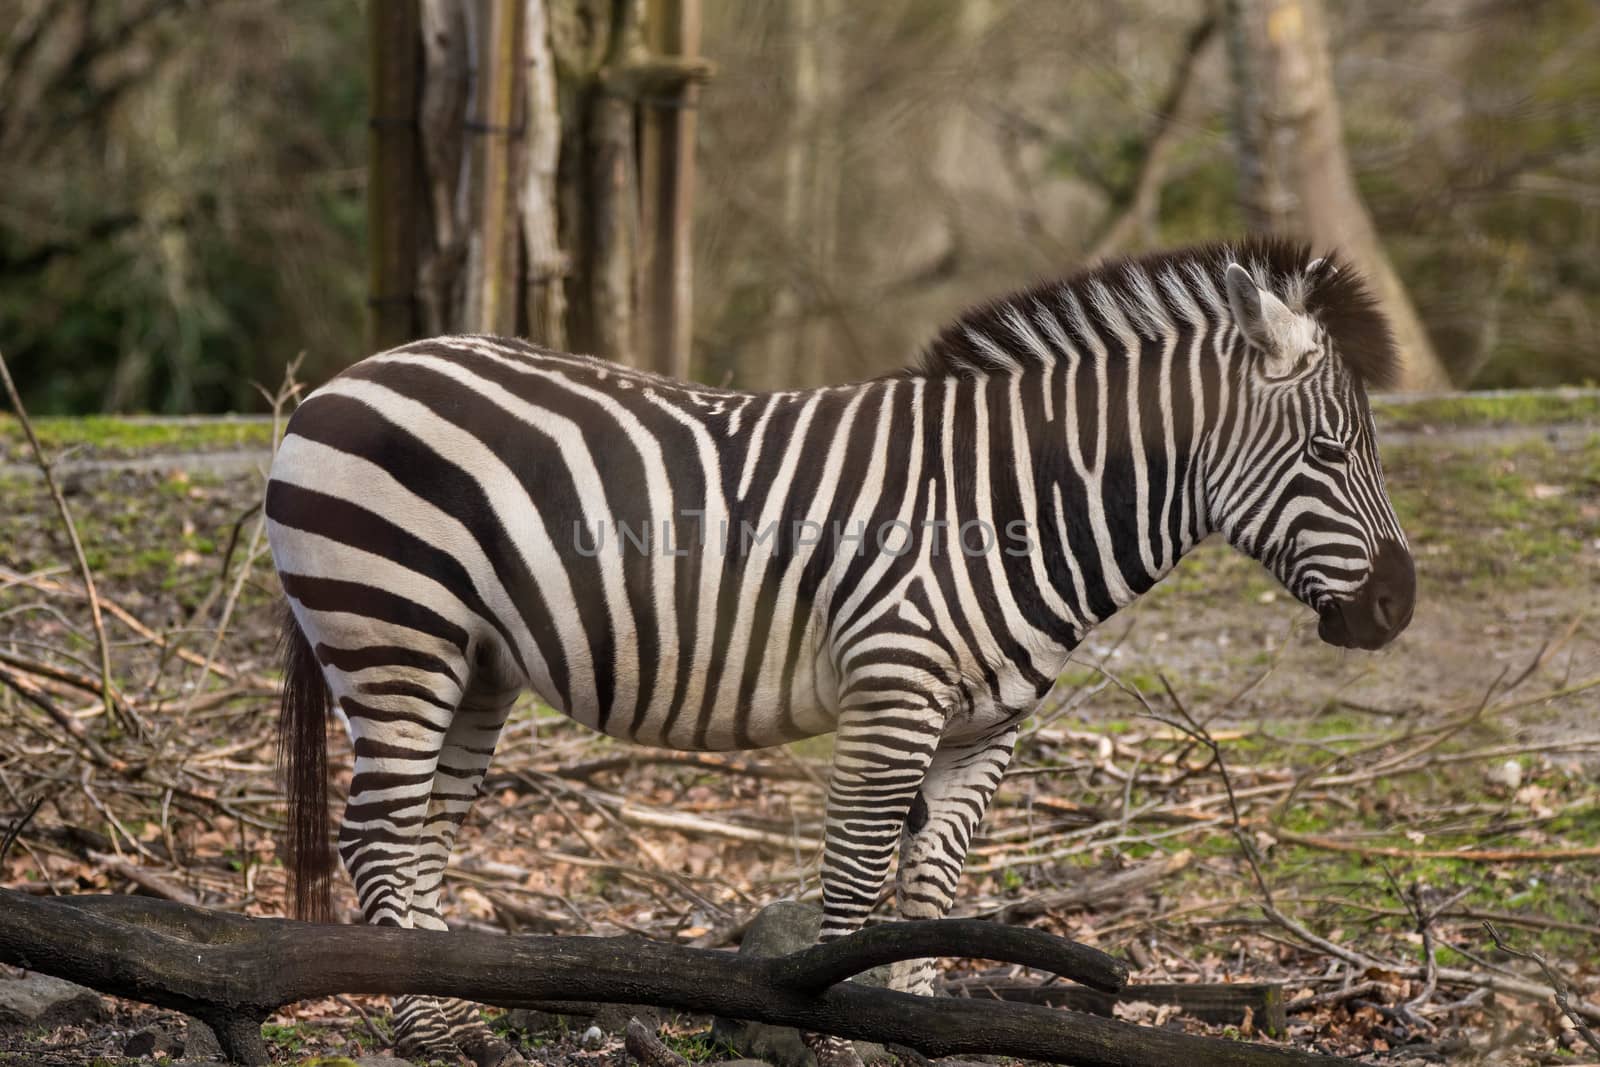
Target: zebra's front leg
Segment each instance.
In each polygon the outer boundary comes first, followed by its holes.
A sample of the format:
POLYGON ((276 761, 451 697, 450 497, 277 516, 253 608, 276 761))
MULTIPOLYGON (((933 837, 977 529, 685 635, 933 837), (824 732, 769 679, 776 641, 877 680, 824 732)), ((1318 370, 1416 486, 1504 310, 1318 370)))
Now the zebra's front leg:
MULTIPOLYGON (((907 814, 937 747, 944 716, 932 698, 918 693, 890 693, 863 687, 841 713, 831 769, 821 872, 823 914, 819 941, 830 941, 860 929, 882 893, 907 814)), ((809 1033, 802 1035, 824 1067, 861 1063, 848 1041, 828 1035, 809 1033)))
MULTIPOLYGON (((446 734, 434 776, 425 825, 421 837, 416 881, 411 904, 412 921, 418 929, 447 930, 441 907, 442 880, 460 828, 472 806, 507 717, 520 689, 490 689, 479 681, 466 694, 446 734)), ((396 997, 397 1053, 414 1057, 413 1047, 429 1055, 446 1042, 482 1067, 498 1067, 526 1062, 513 1047, 493 1033, 482 1019, 477 1004, 457 999, 440 1000, 423 997, 396 997), (437 1040, 442 1026, 443 1042, 437 1040)))
MULTIPOLYGON (((1018 728, 1014 725, 970 741, 942 743, 933 757, 922 788, 912 805, 903 836, 897 882, 899 914, 905 920, 944 918, 951 907, 971 840, 1009 764, 1016 742, 1018 728)), ((932 994, 936 963, 931 958, 895 964, 891 971, 891 989, 925 995, 932 994)))

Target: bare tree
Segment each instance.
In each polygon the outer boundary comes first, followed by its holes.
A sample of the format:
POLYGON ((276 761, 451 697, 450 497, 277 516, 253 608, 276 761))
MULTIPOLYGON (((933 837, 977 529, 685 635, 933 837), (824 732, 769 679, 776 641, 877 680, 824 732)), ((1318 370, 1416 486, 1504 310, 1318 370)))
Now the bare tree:
POLYGON ((1345 149, 1337 96, 1332 78, 1325 17, 1320 0, 1226 0, 1227 33, 1235 86, 1235 113, 1242 202, 1252 228, 1302 234, 1319 247, 1337 248, 1359 265, 1373 283, 1391 321, 1402 356, 1401 388, 1412 391, 1450 388, 1450 383, 1405 287, 1384 250, 1369 213, 1357 190, 1345 149))

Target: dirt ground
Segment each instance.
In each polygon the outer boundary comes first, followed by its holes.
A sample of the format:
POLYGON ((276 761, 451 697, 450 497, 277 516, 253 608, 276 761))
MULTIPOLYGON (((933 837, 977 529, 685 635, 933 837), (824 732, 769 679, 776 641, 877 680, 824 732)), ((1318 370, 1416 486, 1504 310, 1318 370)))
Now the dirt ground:
MULTIPOLYGON (((1032 898, 1056 899, 1027 920, 1131 960, 1137 981, 1280 981, 1291 1007, 1287 1033, 1268 1039, 1385 1062, 1595 1063, 1550 1001, 1492 990, 1496 973, 1537 980, 1537 970, 1493 946, 1480 923, 1492 916, 1508 943, 1542 953, 1591 1005, 1600 995, 1600 401, 1563 407, 1555 429, 1497 409, 1388 417, 1390 487, 1418 558, 1418 610, 1409 632, 1380 654, 1344 652, 1317 643, 1313 618, 1251 561, 1208 543, 1152 594, 1091 636, 1034 724, 972 855, 959 912, 984 915, 1032 898), (1133 893, 1085 902, 1066 892, 1151 863, 1167 872, 1133 893), (1181 728, 1192 719, 1216 739, 1239 802, 1237 829, 1216 760, 1181 728)), ((11 426, 0 426, 0 654, 0 665, 73 715, 106 748, 160 770, 134 782, 89 766, 34 704, 0 686, 0 825, 48 798, 0 869, 2 884, 38 892, 162 891, 128 869, 212 907, 281 915, 280 811, 271 772, 276 588, 256 534, 261 428, 46 427, 100 591, 141 628, 108 617, 116 678, 146 733, 108 723, 96 695, 97 655, 61 525, 11 426)), ((654 762, 529 704, 516 713, 449 880, 459 925, 526 932, 642 932, 687 943, 730 947, 761 903, 813 893, 827 739, 758 754, 731 771, 654 762), (692 814, 706 825, 693 833, 661 828, 660 813, 692 814), (763 841, 737 839, 726 827, 763 831, 763 841)), ((181 1035, 180 1018, 121 1003, 108 1021, 0 1038, 0 1063, 120 1062, 129 1034, 151 1024, 181 1035)), ((353 998, 370 1022, 339 1001, 305 1004, 275 1020, 271 1044, 281 1060, 381 1050, 386 1008, 381 999, 353 998)), ((530 1057, 546 1063, 600 1063, 621 1057, 615 1034, 586 1049, 581 1018, 524 1037, 530 1057)), ((666 1027, 669 1043, 695 1061, 726 1057, 687 1017, 666 1027)), ((1134 1004, 1123 1013, 1135 1021, 1244 1037, 1252 1028, 1202 1024, 1134 1004)), ((349 773, 335 730, 335 774, 349 773)))

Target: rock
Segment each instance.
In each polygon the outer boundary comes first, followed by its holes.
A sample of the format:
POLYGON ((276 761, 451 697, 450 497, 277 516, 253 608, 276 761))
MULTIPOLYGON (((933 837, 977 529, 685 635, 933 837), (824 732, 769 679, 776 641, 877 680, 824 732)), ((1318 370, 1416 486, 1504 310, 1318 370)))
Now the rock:
POLYGON ((226 1057, 214 1032, 207 1024, 198 1019, 190 1018, 185 1036, 183 1053, 185 1057, 200 1060, 213 1060, 226 1061, 226 1057))
POLYGON ((130 1058, 141 1058, 160 1055, 170 1058, 183 1055, 185 1050, 183 1042, 159 1025, 149 1025, 129 1036, 123 1046, 123 1055, 130 1058))
MULTIPOLYGON (((784 955, 815 945, 821 924, 821 908, 815 905, 791 901, 780 901, 764 908, 750 926, 740 946, 739 953, 762 957, 784 955)), ((797 1029, 739 1020, 728 1020, 719 1017, 713 1020, 713 1037, 731 1046, 743 1056, 778 1067, 817 1067, 815 1054, 805 1045, 797 1029)), ((887 1060, 891 1055, 879 1045, 856 1041, 855 1046, 863 1061, 887 1060)), ((888 984, 888 966, 874 969, 852 980, 870 986, 883 987, 888 984)))
POLYGON ((1511 759, 1501 764, 1490 766, 1484 773, 1484 777, 1490 784, 1501 786, 1513 793, 1521 786, 1523 778, 1523 769, 1519 761, 1511 759))
POLYGON ((21 977, 12 978, 0 970, 0 1029, 48 1028, 63 1025, 99 1021, 108 1016, 104 999, 92 990, 63 980, 26 971, 21 977))

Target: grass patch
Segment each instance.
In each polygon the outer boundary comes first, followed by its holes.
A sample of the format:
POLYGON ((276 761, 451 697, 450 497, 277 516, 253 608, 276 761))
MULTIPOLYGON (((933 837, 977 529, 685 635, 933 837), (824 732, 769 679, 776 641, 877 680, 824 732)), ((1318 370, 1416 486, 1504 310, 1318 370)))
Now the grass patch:
POLYGON ((660 1036, 664 1044, 691 1063, 705 1063, 738 1058, 739 1052, 729 1044, 715 1038, 709 1029, 686 1034, 674 1034, 663 1031, 660 1036))
MULTIPOLYGON (((216 421, 179 423, 103 416, 34 418, 34 431, 52 459, 70 452, 73 458, 122 458, 147 452, 174 451, 217 451, 271 447, 271 424, 258 421, 216 421)), ((0 414, 0 460, 19 463, 31 461, 32 455, 19 421, 13 416, 0 414)))
POLYGON ((1574 577, 1570 567, 1600 539, 1600 434, 1575 449, 1557 451, 1541 441, 1505 448, 1452 451, 1433 448, 1408 448, 1395 451, 1388 459, 1390 494, 1401 522, 1414 546, 1420 582, 1493 585, 1496 591, 1574 577))
POLYGON ((1485 428, 1577 422, 1600 423, 1600 395, 1575 389, 1557 389, 1539 393, 1465 394, 1412 401, 1377 401, 1372 406, 1380 431, 1415 431, 1430 428, 1485 428))

